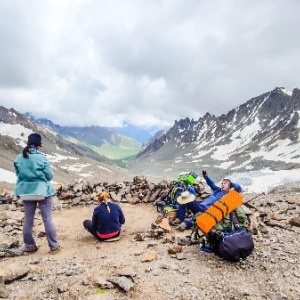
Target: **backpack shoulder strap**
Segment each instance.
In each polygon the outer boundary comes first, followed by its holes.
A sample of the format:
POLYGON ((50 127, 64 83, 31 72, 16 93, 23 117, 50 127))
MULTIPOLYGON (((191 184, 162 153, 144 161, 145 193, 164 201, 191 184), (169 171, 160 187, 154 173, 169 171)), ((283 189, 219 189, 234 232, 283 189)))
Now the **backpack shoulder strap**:
POLYGON ((186 190, 187 188, 187 186, 185 182, 181 181, 177 181, 173 183, 170 193, 170 197, 172 201, 173 199, 174 201, 175 195, 178 191, 182 191, 182 192, 186 190))
POLYGON ((237 216, 236 212, 235 211, 234 209, 231 213, 230 211, 230 219, 234 226, 234 227, 236 230, 240 228, 239 222, 237 216))

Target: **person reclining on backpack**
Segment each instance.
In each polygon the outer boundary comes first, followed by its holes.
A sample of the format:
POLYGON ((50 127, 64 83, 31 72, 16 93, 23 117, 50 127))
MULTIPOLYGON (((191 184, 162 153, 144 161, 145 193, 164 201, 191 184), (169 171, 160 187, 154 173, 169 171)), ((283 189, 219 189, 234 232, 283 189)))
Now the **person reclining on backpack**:
POLYGON ((242 190, 240 185, 236 183, 233 183, 230 179, 226 178, 223 179, 219 188, 208 176, 206 170, 202 170, 202 174, 207 183, 212 190, 212 194, 208 197, 201 203, 195 200, 195 198, 191 194, 187 192, 183 192, 180 197, 176 198, 179 205, 177 213, 177 218, 183 222, 179 225, 178 229, 184 231, 182 230, 190 228, 193 226, 194 222, 193 218, 185 219, 186 213, 190 210, 194 215, 200 212, 204 212, 213 204, 220 199, 229 192, 231 188, 235 189, 239 194, 242 190))
POLYGON ((234 183, 228 178, 224 178, 221 183, 221 187, 218 187, 208 176, 206 170, 202 170, 202 174, 206 182, 210 187, 212 190, 212 194, 208 197, 202 202, 200 204, 202 210, 199 211, 203 212, 214 203, 219 200, 230 191, 231 187, 239 193, 243 192, 241 187, 238 183, 234 183))

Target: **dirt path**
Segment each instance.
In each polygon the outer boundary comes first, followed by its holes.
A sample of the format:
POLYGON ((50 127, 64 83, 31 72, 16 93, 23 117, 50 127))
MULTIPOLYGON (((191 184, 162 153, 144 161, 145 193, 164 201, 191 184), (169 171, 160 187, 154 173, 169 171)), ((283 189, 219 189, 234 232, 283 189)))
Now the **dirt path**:
MULTIPOLYGON (((30 267, 30 272, 26 278, 14 281, 6 286, 10 293, 9 299, 19 300, 40 299, 106 299, 131 300, 198 299, 300 299, 299 274, 299 241, 296 237, 300 232, 297 227, 294 231, 281 231, 277 228, 266 239, 255 235, 255 244, 256 248, 253 254, 243 263, 228 263, 211 254, 199 251, 199 245, 183 246, 183 252, 177 257, 169 255, 167 250, 173 244, 165 243, 163 239, 148 239, 139 242, 134 240, 135 233, 147 233, 157 216, 156 208, 151 204, 121 204, 126 218, 126 223, 123 228, 121 241, 106 243, 97 241, 83 228, 82 223, 84 219, 91 219, 93 207, 78 207, 54 212, 54 219, 62 249, 60 253, 54 256, 49 255, 46 237, 38 238, 39 251, 33 255, 20 257, 12 257, 0 261, 1 268, 6 268, 13 264, 21 265, 25 268, 30 267), (109 278, 125 271, 134 278, 134 289, 127 293, 117 288, 99 290, 96 281, 109 278), (153 249, 157 255, 156 259, 150 262, 142 262, 143 253, 153 249)), ((35 227, 36 234, 44 230, 41 223, 35 227)), ((175 232, 176 238, 190 232, 175 232)))
MULTIPOLYGON (((68 255, 82 255, 82 252, 89 252, 91 247, 98 249, 102 247, 111 251, 111 249, 122 251, 125 242, 126 248, 128 243, 130 244, 135 234, 141 232, 145 232, 150 228, 150 224, 155 221, 157 215, 155 207, 152 205, 139 205, 121 204, 126 220, 125 224, 122 228, 122 237, 120 241, 116 243, 100 243, 83 228, 82 223, 84 219, 91 219, 93 210, 94 207, 78 207, 54 213, 54 217, 53 218, 56 225, 61 245, 63 249, 61 256, 68 255)), ((48 250, 45 241, 42 246, 46 249, 44 252, 48 250)), ((39 229, 44 230, 41 225, 39 229)))

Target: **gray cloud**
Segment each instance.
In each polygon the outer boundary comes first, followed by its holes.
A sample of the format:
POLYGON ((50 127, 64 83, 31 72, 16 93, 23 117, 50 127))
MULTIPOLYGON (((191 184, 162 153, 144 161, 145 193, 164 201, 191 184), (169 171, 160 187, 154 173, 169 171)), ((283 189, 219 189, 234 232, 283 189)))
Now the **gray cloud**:
POLYGON ((300 2, 295 0, 237 1, 170 1, 111 1, 107 0, 75 1, 12 1, 0 1, 0 104, 25 112, 29 111, 40 117, 46 117, 61 125, 85 125, 118 126, 125 120, 144 127, 153 125, 170 126, 178 119, 188 117, 197 119, 207 112, 217 115, 225 113, 255 96, 279 86, 285 86, 288 90, 298 86, 300 50, 300 21, 298 17, 300 2))

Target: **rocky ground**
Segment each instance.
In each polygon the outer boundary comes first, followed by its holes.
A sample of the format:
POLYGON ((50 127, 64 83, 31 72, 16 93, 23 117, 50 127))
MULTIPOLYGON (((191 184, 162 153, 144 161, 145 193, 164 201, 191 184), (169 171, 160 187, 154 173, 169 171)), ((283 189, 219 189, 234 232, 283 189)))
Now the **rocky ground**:
MULTIPOLYGON (((54 211, 53 216, 62 248, 61 252, 54 256, 48 254, 47 242, 43 234, 43 225, 38 214, 35 229, 39 251, 29 256, 3 256, 0 260, 0 298, 13 300, 38 299, 116 299, 122 300, 157 299, 252 299, 270 299, 274 300, 289 299, 300 299, 300 250, 299 227, 300 195, 298 186, 290 190, 282 189, 266 195, 244 194, 244 200, 252 212, 255 248, 254 252, 242 263, 229 263, 211 254, 199 250, 199 244, 177 246, 178 238, 189 235, 190 231, 181 232, 173 227, 171 232, 166 232, 159 236, 151 234, 151 224, 156 221, 158 214, 153 203, 140 203, 133 205, 126 203, 120 203, 126 217, 126 221, 121 240, 109 243, 97 241, 82 228, 82 221, 91 217, 94 206, 80 206, 54 211), (170 254, 177 247, 178 253, 170 254)), ((20 232, 13 235, 13 239, 22 245, 20 232)), ((2 243, 8 235, 1 230, 2 243)))

